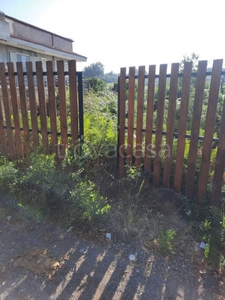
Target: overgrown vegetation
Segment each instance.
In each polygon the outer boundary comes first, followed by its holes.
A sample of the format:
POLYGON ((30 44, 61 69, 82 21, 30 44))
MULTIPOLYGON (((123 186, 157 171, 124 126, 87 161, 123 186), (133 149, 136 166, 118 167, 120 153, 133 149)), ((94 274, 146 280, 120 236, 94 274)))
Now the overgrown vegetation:
POLYGON ((66 218, 67 224, 73 224, 80 225, 79 228, 93 229, 99 226, 103 219, 108 213, 111 207, 107 203, 107 199, 101 195, 97 186, 89 180, 87 180, 81 176, 81 170, 73 172, 66 168, 67 163, 65 162, 57 166, 54 155, 36 154, 32 153, 28 161, 24 160, 17 162, 10 162, 3 158, 0 164, 0 183, 1 191, 10 196, 16 201, 34 206, 43 215, 55 218, 66 218))
MULTIPOLYGON (((91 79, 92 88, 84 93, 84 116, 85 140, 80 153, 69 148, 62 163, 58 165, 53 155, 48 155, 33 153, 29 160, 11 162, 5 159, 0 160, 0 189, 4 194, 12 197, 15 201, 35 207, 39 213, 49 217, 61 220, 68 226, 74 226, 78 231, 83 230, 97 233, 99 229, 109 231, 123 242, 139 244, 146 251, 158 251, 166 256, 180 252, 190 255, 195 255, 194 247, 201 242, 205 242, 204 256, 216 268, 223 267, 225 259, 225 220, 223 206, 220 210, 205 205, 199 207, 186 199, 178 197, 179 202, 174 200, 175 194, 161 199, 143 175, 141 168, 137 169, 133 166, 126 166, 126 175, 121 179, 117 173, 116 157, 117 151, 117 84, 112 88, 102 83, 100 79, 91 79)), ((200 134, 204 135, 204 126, 206 117, 207 99, 209 91, 209 83, 206 82, 205 96, 203 110, 203 115, 200 134)), ((188 119, 187 134, 190 130, 194 96, 194 87, 192 85, 190 99, 190 115, 188 119)), ((165 130, 168 105, 169 85, 168 81, 166 89, 165 117, 164 124, 165 130)), ((177 100, 175 131, 178 131, 179 119, 180 99, 177 100)), ((186 140, 184 164, 187 163, 190 142, 186 140)), ((157 84, 155 94, 154 119, 156 119, 157 109, 157 84)), ((216 152, 216 144, 211 156, 212 163, 215 158, 216 152)), ((201 156, 197 157, 197 170, 199 169, 201 156)), ((69 111, 69 94, 67 90, 66 95, 69 111)), ((222 88, 218 104, 222 103, 222 88)), ((218 129, 220 121, 220 110, 218 110, 218 129)), ((68 110, 68 124, 70 129, 70 114, 68 110)), ((174 148, 176 153, 176 140, 174 140, 174 148)), ((48 119, 48 128, 50 128, 50 123, 48 119)), ((137 89, 134 90, 137 98, 137 89)), ((199 145, 201 150, 202 141, 199 145)))

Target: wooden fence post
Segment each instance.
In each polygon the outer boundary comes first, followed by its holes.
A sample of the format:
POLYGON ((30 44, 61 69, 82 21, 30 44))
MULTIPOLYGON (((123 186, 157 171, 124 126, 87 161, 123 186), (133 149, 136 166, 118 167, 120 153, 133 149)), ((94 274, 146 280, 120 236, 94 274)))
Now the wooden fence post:
POLYGON ((159 78, 158 95, 157 112, 156 127, 155 148, 154 168, 153 175, 154 176, 153 181, 156 188, 159 184, 160 176, 160 167, 161 159, 159 156, 160 149, 162 142, 163 121, 164 113, 165 94, 166 86, 166 76, 167 66, 166 64, 162 64, 161 66, 160 64, 160 73, 159 78))
POLYGON ((38 122, 37 124, 37 107, 35 93, 34 81, 33 77, 33 73, 32 62, 26 62, 27 75, 28 83, 28 87, 30 106, 31 120, 32 132, 33 142, 34 148, 37 148, 39 145, 38 122))
POLYGON ((195 179, 195 177, 196 159, 198 150, 198 141, 202 111, 202 105, 203 101, 205 84, 207 65, 207 61, 200 61, 198 64, 198 68, 196 80, 196 87, 194 103, 193 112, 192 123, 191 134, 190 147, 188 161, 187 171, 186 176, 186 180, 185 195, 190 198, 193 196, 193 191, 195 179))
POLYGON ((134 126, 134 105, 135 85, 135 67, 130 67, 129 70, 129 80, 128 99, 128 134, 127 153, 127 164, 131 165, 132 164, 133 154, 133 146, 134 126))
POLYGON ((118 107, 119 109, 118 114, 119 122, 119 127, 118 134, 119 132, 119 137, 118 142, 119 140, 118 146, 119 166, 119 174, 123 174, 124 169, 125 151, 125 144, 124 146, 125 140, 125 111, 126 91, 126 68, 121 68, 120 72, 119 85, 120 90, 119 91, 119 95, 118 102, 119 100, 118 107))
POLYGON ((155 81, 155 77, 156 67, 155 65, 151 65, 150 67, 149 65, 148 85, 147 107, 146 127, 145 146, 145 148, 144 169, 146 173, 146 177, 150 171, 150 161, 152 154, 152 136, 153 122, 154 102, 155 81))
POLYGON ((137 119, 136 138, 136 146, 135 163, 137 168, 139 168, 141 164, 142 153, 142 149, 143 123, 143 116, 144 96, 144 92, 145 70, 145 66, 141 66, 139 67, 138 76, 138 91, 137 110, 137 119))
POLYGON ((221 74, 223 61, 222 59, 219 60, 214 60, 212 72, 209 99, 208 104, 207 117, 206 121, 204 139, 202 153, 202 158, 199 176, 198 180, 198 184, 197 203, 200 204, 205 196, 207 187, 208 180, 210 159, 214 130, 216 114, 218 98, 220 83, 221 74))
POLYGON ((68 134, 67 117, 67 108, 66 101, 65 86, 64 67, 64 61, 57 61, 58 81, 59 104, 60 114, 61 137, 61 158, 64 158, 65 156, 65 151, 68 145, 68 139, 67 132, 68 134))
POLYGON ((53 62, 51 61, 47 61, 46 64, 47 68, 47 72, 48 92, 48 98, 49 112, 51 128, 51 149, 52 153, 58 154, 58 150, 57 145, 58 147, 57 128, 57 121, 56 106, 55 87, 54 83, 53 66, 53 62))
MULTIPOLYGON (((16 158, 15 148, 15 144, 13 136, 12 124, 11 119, 11 115, 9 102, 8 93, 7 82, 5 74, 5 65, 4 63, 0 63, 0 76, 2 92, 2 97, 4 109, 5 120, 6 126, 7 138, 9 149, 9 156, 11 160, 15 160, 16 158)), ((4 140, 5 138, 5 133, 3 127, 2 129, 2 133, 4 136, 4 140)), ((0 102, 0 108, 2 111, 2 106, 0 102)))
POLYGON ((11 99, 13 116, 14 122, 15 132, 16 150, 17 154, 17 158, 19 159, 23 158, 23 151, 21 135, 20 126, 19 113, 18 108, 18 104, 16 87, 14 70, 14 66, 12 62, 8 62, 10 63, 7 63, 9 76, 10 89, 11 93, 11 99))
POLYGON ((189 103, 190 87, 191 80, 192 66, 192 62, 186 62, 184 66, 183 80, 182 89, 181 105, 180 110, 179 131, 178 134, 177 151, 176 162, 175 171, 174 188, 176 191, 180 191, 181 187, 182 180, 183 166, 184 150, 185 146, 186 130, 187 123, 188 107, 189 103))
POLYGON ((29 156, 30 142, 29 126, 28 121, 28 113, 26 100, 26 96, 24 79, 23 70, 23 66, 22 62, 17 62, 16 65, 17 65, 18 81, 19 85, 20 101, 22 117, 23 127, 23 133, 24 149, 27 157, 29 156))
POLYGON ((173 137, 175 121, 175 116, 177 97, 178 83, 179 63, 174 63, 173 65, 172 63, 171 74, 170 84, 169 101, 168 112, 167 127, 166 142, 166 146, 170 151, 169 155, 165 157, 164 169, 163 180, 163 184, 165 187, 169 187, 170 183, 171 170, 173 155, 173 137))
POLYGON ((210 205, 213 205, 219 207, 221 206, 221 192, 222 184, 224 179, 223 174, 224 176, 225 160, 225 100, 224 98, 223 105, 223 109, 221 121, 220 131, 219 136, 218 149, 215 164, 215 168, 213 181, 212 190, 212 194, 210 202, 210 205))

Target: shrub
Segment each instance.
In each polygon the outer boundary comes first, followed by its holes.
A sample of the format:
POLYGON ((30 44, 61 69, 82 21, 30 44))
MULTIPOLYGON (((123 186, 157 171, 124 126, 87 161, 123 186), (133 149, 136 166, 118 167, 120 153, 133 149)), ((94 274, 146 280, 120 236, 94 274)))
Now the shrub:
POLYGON ((92 77, 94 78, 90 78, 89 81, 90 88, 95 92, 98 93, 96 92, 103 91, 105 89, 106 85, 106 83, 102 80, 96 77, 92 77))
POLYGON ((75 174, 64 167, 67 165, 64 163, 58 168, 56 164, 54 155, 35 154, 31 154, 29 162, 24 160, 23 163, 23 168, 18 168, 16 163, 10 162, 6 160, 2 160, 0 167, 0 189, 11 196, 17 201, 34 205, 39 210, 46 215, 66 218, 68 223, 76 221, 80 225, 84 224, 92 228, 94 224, 101 221, 104 216, 108 213, 110 207, 107 203, 107 199, 102 196, 94 183, 85 179, 81 178, 79 170, 75 174))

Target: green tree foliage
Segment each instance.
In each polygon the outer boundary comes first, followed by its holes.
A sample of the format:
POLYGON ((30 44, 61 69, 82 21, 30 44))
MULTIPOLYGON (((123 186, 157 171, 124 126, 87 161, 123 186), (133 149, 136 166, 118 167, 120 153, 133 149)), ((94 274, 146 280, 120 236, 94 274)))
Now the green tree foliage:
POLYGON ((115 73, 114 74, 112 70, 111 72, 107 73, 105 73, 103 77, 100 78, 105 81, 107 83, 113 83, 117 81, 119 75, 115 73))
POLYGON ((192 68, 193 72, 197 71, 198 62, 199 58, 199 55, 195 53, 190 54, 192 55, 184 55, 183 58, 180 63, 179 72, 182 73, 184 69, 184 64, 187 62, 191 62, 193 63, 193 67, 192 68))
POLYGON ((90 88, 95 92, 98 93, 96 92, 103 91, 105 89, 106 85, 106 83, 102 80, 96 77, 92 77, 94 78, 90 78, 89 81, 90 88))
POLYGON ((85 77, 99 77, 104 75, 104 65, 100 62, 95 62, 97 63, 92 63, 92 64, 84 68, 83 73, 85 77))

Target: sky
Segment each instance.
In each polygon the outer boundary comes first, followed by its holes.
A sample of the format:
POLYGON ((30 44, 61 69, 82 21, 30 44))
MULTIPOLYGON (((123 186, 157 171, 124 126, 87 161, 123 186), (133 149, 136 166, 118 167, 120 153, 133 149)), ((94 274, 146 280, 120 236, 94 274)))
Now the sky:
POLYGON ((199 55, 201 60, 208 60, 211 65, 212 59, 225 58, 225 32, 224 21, 225 1, 219 0, 150 0, 78 0, 0 0, 0 10, 10 16, 74 40, 73 51, 87 57, 87 63, 78 63, 78 71, 92 63, 101 62, 105 68, 105 73, 112 71, 118 74, 121 67, 136 66, 154 64, 158 65, 164 63, 180 62, 184 55, 189 55, 194 52, 199 55))

